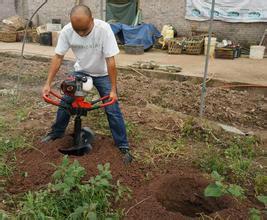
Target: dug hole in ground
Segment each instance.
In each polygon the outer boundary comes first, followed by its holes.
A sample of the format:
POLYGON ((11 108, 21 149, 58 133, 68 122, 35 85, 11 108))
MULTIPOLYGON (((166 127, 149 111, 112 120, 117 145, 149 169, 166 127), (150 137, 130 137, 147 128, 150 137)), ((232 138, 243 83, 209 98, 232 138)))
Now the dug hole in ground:
MULTIPOLYGON (((132 199, 117 204, 113 207, 124 209, 124 219, 234 219, 248 219, 250 208, 256 208, 264 212, 264 207, 254 196, 266 194, 266 157, 266 144, 259 137, 264 136, 267 126, 266 98, 263 94, 251 93, 245 90, 241 91, 223 88, 208 88, 207 93, 205 121, 198 118, 201 87, 193 81, 178 82, 151 78, 137 74, 133 71, 125 73, 120 71, 118 79, 118 90, 120 98, 121 107, 125 117, 130 141, 135 160, 130 166, 124 166, 120 154, 113 144, 105 114, 102 110, 89 113, 88 117, 83 118, 83 124, 89 126, 98 134, 93 146, 93 152, 83 157, 70 157, 71 161, 78 160, 87 172, 85 180, 97 174, 97 164, 110 163, 114 183, 118 180, 132 190, 132 199), (215 170, 225 177, 225 184, 239 184, 245 191, 245 200, 237 199, 229 195, 225 195, 219 198, 204 197, 204 191, 207 186, 215 181, 209 175, 215 170), (256 137, 246 137, 225 132, 212 121, 218 122, 236 127, 245 132, 252 132, 260 135, 256 137), (243 161, 247 161, 246 166, 238 166, 243 161), (256 181, 263 178, 263 182, 256 181)), ((58 152, 58 147, 71 144, 72 121, 65 137, 49 144, 40 144, 40 138, 46 134, 55 118, 56 108, 43 102, 40 96, 40 92, 47 75, 49 64, 48 60, 34 57, 24 61, 24 69, 21 77, 22 89, 20 100, 14 102, 13 89, 16 84, 18 67, 16 56, 8 54, 0 54, 1 105, 0 109, 1 145, 6 146, 7 141, 12 144, 10 150, 3 151, 0 165, 2 173, 1 180, 3 191, 1 198, 0 209, 16 213, 16 208, 10 199, 17 201, 25 192, 40 190, 48 184, 55 169, 50 163, 60 165, 63 156, 58 152)), ((59 86, 65 75, 72 67, 72 63, 65 62, 55 80, 55 87, 59 86)), ((96 90, 88 99, 97 97, 96 90)))

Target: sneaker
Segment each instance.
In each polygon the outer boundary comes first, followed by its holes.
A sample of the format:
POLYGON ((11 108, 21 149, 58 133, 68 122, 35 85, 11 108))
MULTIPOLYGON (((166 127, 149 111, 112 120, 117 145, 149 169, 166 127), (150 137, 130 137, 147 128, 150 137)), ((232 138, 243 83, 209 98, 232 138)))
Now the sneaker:
POLYGON ((41 143, 49 143, 47 142, 54 141, 55 140, 63 137, 63 135, 57 135, 51 132, 49 133, 44 137, 42 138, 41 143))
POLYGON ((120 148, 120 151, 123 155, 123 161, 125 165, 126 163, 126 165, 131 163, 133 160, 133 156, 131 154, 129 149, 127 148, 120 148))

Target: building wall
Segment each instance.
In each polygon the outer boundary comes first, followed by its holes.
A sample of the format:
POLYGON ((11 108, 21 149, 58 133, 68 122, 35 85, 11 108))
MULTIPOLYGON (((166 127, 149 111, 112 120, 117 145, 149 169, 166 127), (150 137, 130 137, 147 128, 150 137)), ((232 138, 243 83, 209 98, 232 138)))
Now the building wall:
POLYGON ((16 13, 15 10, 15 0, 0 0, 0 20, 1 20, 11 15, 14 15, 16 13))
MULTIPOLYGON (((140 0, 140 5, 143 10, 143 17, 146 22, 150 22, 155 24, 159 29, 165 24, 171 24, 175 26, 177 30, 179 35, 191 35, 193 31, 208 31, 209 22, 204 22, 190 21, 185 19, 186 0, 149 0, 151 1, 144 0, 140 0)), ((213 32, 221 39, 226 38, 237 42, 241 42, 245 45, 250 44, 254 44, 259 42, 263 34, 265 29, 267 29, 267 23, 230 23, 218 21, 214 21, 213 32)))
MULTIPOLYGON (((45 6, 39 11, 37 15, 34 19, 34 22, 37 23, 42 24, 51 22, 53 18, 57 19, 61 19, 61 20, 63 24, 67 24, 69 21, 69 14, 72 7, 76 5, 76 0, 49 0, 45 6)), ((30 17, 30 16, 36 9, 40 5, 45 1, 43 0, 19 0, 17 1, 24 2, 24 5, 19 4, 18 11, 17 9, 18 13, 19 14, 25 17, 30 17)), ((101 16, 101 1, 97 0, 83 0, 80 2, 82 2, 90 7, 94 14, 95 18, 100 18, 101 16)))
MULTIPOLYGON (((177 30, 179 35, 183 35, 190 36, 193 31, 207 32, 209 23, 205 22, 190 21, 185 19, 186 0, 140 0, 140 7, 143 12, 143 17, 145 22, 155 24, 157 28, 161 30, 164 24, 173 24, 177 30)), ((267 27, 267 23, 229 23, 218 21, 214 21, 214 32, 220 39, 229 39, 243 44, 244 45, 255 44, 259 42, 264 31, 267 27)), ((60 18, 65 25, 69 20, 69 14, 70 10, 75 4, 76 0, 49 0, 46 6, 38 13, 39 19, 39 23, 42 24, 47 22, 51 22, 51 18, 60 18)), ((17 0, 17 10, 19 14, 28 17, 44 0, 17 0)), ((101 18, 101 0, 80 0, 85 4, 91 7, 95 18, 101 18)), ((10 0, 0 0, 0 1, 11 2, 10 0)), ((37 22, 36 17, 34 22, 37 22)))

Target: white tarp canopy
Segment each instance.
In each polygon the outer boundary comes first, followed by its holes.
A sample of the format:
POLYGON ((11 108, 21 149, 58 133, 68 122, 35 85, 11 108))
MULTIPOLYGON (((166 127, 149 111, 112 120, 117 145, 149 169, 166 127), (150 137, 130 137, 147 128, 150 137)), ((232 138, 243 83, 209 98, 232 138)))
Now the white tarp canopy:
MULTIPOLYGON (((215 20, 219 20, 229 22, 267 22, 267 0, 216 0, 214 16, 215 20)), ((186 11, 186 19, 200 21, 204 21, 210 19, 210 13, 212 0, 187 0, 186 11)))

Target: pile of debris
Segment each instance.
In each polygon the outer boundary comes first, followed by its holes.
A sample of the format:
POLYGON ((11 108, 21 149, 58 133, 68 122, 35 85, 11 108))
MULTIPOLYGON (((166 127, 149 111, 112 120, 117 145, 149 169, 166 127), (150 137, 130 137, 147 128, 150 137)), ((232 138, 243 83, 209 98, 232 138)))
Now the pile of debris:
POLYGON ((182 72, 182 68, 180 66, 176 65, 167 65, 159 64, 154 61, 137 61, 137 62, 133 64, 128 66, 130 68, 134 69, 149 70, 162 71, 172 73, 182 72))
MULTIPOLYGON (((19 16, 12 16, 1 21, 0 24, 0 41, 5 42, 18 42, 23 40, 25 29, 27 22, 27 20, 19 16)), ((37 40, 37 34, 36 29, 32 27, 32 24, 30 24, 30 26, 27 32, 27 40, 31 42, 36 42, 37 40)))
MULTIPOLYGON (((52 23, 49 23, 38 27, 34 26, 32 22, 30 22, 26 35, 26 42, 39 43, 42 45, 51 46, 55 46, 57 43, 58 37, 60 32, 62 28, 61 20, 59 19, 52 19, 52 23)), ((22 42, 25 34, 27 22, 27 20, 19 16, 12 16, 1 21, 0 24, 0 41, 5 42, 22 42)))

